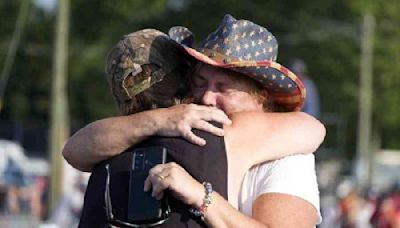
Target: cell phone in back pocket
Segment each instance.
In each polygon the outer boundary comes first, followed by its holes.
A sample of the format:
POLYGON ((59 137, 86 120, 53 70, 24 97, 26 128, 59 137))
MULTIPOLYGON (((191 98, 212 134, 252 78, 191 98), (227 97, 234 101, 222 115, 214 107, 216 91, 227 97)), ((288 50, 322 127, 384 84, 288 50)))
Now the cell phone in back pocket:
POLYGON ((151 191, 144 192, 144 182, 148 175, 150 169, 158 164, 162 164, 166 163, 167 151, 166 147, 156 146, 134 149, 132 156, 132 168, 130 174, 129 194, 128 211, 128 221, 137 224, 147 224, 165 220, 168 216, 169 208, 166 196, 161 200, 157 200, 151 196, 151 191))

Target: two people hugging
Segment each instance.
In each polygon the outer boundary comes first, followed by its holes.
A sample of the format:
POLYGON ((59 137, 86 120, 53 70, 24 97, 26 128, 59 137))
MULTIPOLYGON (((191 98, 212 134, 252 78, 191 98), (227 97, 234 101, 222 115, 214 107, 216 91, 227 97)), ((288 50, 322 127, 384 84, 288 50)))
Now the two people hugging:
MULTIPOLYGON (((110 52, 107 58, 106 75, 115 101, 121 115, 96 121, 76 132, 68 141, 63 150, 64 157, 73 166, 82 171, 92 171, 79 227, 109 227, 109 220, 106 215, 104 194, 106 178, 104 160, 120 156, 122 152, 132 147, 137 148, 150 145, 162 145, 168 149, 171 161, 151 168, 143 189, 157 199, 171 197, 171 213, 169 219, 159 227, 312 227, 321 222, 319 207, 319 195, 313 154, 325 138, 325 128, 319 121, 300 111, 306 94, 303 84, 295 74, 276 62, 278 44, 276 39, 267 29, 248 20, 238 20, 227 14, 215 31, 209 34, 199 47, 193 48, 193 34, 185 27, 172 27, 168 36, 154 29, 141 30, 124 36, 110 52)), ((112 183, 111 195, 116 203, 115 215, 119 220, 126 221, 127 179, 112 183)))

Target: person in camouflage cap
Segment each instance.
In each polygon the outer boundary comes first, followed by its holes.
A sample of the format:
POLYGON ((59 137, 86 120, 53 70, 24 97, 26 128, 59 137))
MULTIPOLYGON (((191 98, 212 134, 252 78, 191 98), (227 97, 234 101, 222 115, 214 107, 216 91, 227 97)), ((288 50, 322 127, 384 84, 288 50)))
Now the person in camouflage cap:
POLYGON ((179 104, 184 95, 188 92, 184 77, 191 65, 189 58, 184 58, 181 50, 176 43, 169 38, 166 34, 154 29, 145 29, 123 36, 122 38, 108 54, 106 62, 106 77, 109 84, 120 114, 127 115, 154 108, 158 108, 169 107, 175 104, 179 104))
MULTIPOLYGON (((187 85, 185 76, 193 64, 182 53, 176 43, 163 33, 153 29, 145 29, 123 36, 107 55, 105 73, 114 99, 120 114, 124 116, 152 109, 169 107, 181 103, 187 93, 187 85)), ((122 161, 126 159, 126 152, 104 161, 113 164, 112 167, 118 166, 119 174, 111 174, 112 180, 110 185, 112 206, 107 205, 104 200, 106 175, 103 163, 98 164, 93 171, 87 189, 79 227, 106 227, 110 224, 117 225, 129 224, 125 216, 127 208, 129 181, 121 170, 131 169, 122 161), (110 219, 106 212, 111 206, 114 219, 110 219)), ((222 175, 224 166, 226 167, 225 151, 216 152, 212 149, 196 147, 183 139, 161 138, 154 137, 148 140, 146 144, 155 145, 161 144, 166 147, 180 148, 169 152, 169 160, 175 161, 190 171, 193 176, 197 178, 204 176, 216 183, 213 188, 227 199, 226 182, 227 175, 222 175), (198 166, 209 166, 213 160, 204 158, 212 153, 214 159, 218 160, 219 165, 213 169, 203 170, 198 166), (209 151, 200 153, 201 148, 209 151), (186 156, 181 156, 183 152, 186 156)), ((159 227, 204 227, 204 223, 197 219, 190 218, 190 214, 183 203, 175 199, 169 198, 171 210, 169 219, 159 227), (187 218, 183 222, 182 217, 187 218)), ((219 137, 215 137, 209 141, 224 142, 219 137)), ((210 137, 207 133, 204 137, 210 137)))

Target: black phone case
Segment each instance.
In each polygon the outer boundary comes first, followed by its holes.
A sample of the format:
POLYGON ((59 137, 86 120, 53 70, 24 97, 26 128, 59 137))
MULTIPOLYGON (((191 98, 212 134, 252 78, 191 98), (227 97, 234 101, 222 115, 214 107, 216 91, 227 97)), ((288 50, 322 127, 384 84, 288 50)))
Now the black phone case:
POLYGON ((128 211, 128 221, 138 223, 147 223, 159 220, 164 219, 168 205, 166 197, 160 201, 151 196, 151 191, 144 192, 144 182, 148 175, 150 169, 158 164, 162 164, 166 162, 167 151, 165 147, 151 147, 135 149, 132 155, 132 168, 130 174, 129 194, 128 211))

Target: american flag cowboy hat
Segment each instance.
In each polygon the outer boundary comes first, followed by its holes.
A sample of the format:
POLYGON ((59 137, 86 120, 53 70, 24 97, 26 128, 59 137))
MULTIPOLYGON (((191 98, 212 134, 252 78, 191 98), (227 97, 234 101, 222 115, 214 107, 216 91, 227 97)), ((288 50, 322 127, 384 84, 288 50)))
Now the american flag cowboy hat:
POLYGON ((250 21, 246 20, 237 20, 230 15, 225 15, 221 24, 215 31, 208 35, 198 48, 192 48, 194 37, 190 30, 181 26, 172 27, 169 32, 169 37, 179 43, 188 54, 200 61, 213 66, 225 68, 241 73, 252 78, 263 85, 267 90, 274 103, 287 111, 296 111, 301 109, 306 95, 306 91, 303 84, 295 74, 283 66, 276 62, 278 45, 276 38, 265 28, 250 21))

